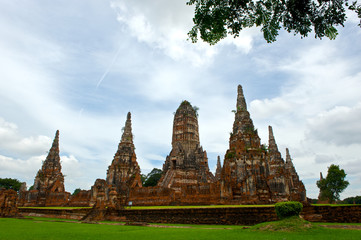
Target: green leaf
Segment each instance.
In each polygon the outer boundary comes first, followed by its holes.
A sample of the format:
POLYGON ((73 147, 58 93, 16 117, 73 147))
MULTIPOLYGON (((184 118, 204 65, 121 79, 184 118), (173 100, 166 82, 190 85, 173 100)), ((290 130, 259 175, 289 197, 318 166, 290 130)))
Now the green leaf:
POLYGON ((338 35, 337 29, 335 27, 331 26, 327 28, 326 27, 325 34, 330 40, 335 40, 337 35, 338 35))

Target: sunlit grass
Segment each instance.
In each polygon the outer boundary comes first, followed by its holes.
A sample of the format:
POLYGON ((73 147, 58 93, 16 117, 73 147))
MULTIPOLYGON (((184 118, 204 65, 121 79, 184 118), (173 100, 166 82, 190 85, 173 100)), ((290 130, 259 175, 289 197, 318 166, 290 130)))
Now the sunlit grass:
POLYGON ((301 231, 295 222, 280 222, 266 223, 245 229, 241 226, 224 226, 202 225, 185 225, 173 224, 165 226, 151 227, 132 226, 100 224, 83 224, 79 222, 70 222, 67 220, 57 219, 44 219, 40 218, 28 219, 18 219, 0 218, 0 239, 3 240, 61 240, 68 239, 77 240, 118 239, 165 240, 206 239, 204 240, 223 239, 262 239, 275 240, 273 239, 311 240, 315 239, 340 240, 344 239, 357 240, 361 239, 361 230, 330 229, 321 227, 314 224, 310 227, 301 231), (294 229, 283 231, 279 231, 282 225, 286 225, 295 227, 294 229), (276 227, 259 229, 268 224, 275 224, 276 227))
POLYGON ((312 206, 334 206, 332 207, 339 206, 360 206, 361 204, 312 204, 312 206))

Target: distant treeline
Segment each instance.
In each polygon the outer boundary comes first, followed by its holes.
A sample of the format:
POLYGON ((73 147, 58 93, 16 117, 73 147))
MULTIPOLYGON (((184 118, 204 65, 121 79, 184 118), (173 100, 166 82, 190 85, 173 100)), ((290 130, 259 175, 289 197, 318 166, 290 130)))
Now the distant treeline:
POLYGON ((342 203, 347 204, 361 204, 361 196, 357 196, 353 197, 345 198, 342 202, 342 203))
POLYGON ((20 191, 19 190, 21 186, 21 182, 19 180, 10 178, 0 178, 0 189, 3 188, 8 189, 12 189, 16 191, 20 191))

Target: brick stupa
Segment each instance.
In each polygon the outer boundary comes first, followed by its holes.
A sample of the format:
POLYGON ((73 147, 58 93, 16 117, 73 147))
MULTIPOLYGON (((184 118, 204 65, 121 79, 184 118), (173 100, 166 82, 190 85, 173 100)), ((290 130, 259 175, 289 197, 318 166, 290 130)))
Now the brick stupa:
POLYGON ((137 161, 133 139, 131 119, 131 115, 130 111, 127 115, 127 118, 122 136, 121 141, 118 146, 117 152, 116 152, 112 162, 108 169, 107 173, 106 182, 110 185, 115 188, 118 193, 125 194, 129 192, 130 188, 142 187, 142 184, 140 174, 140 169, 137 161))
POLYGON ((300 180, 298 175, 296 171, 290 155, 289 150, 290 149, 286 148, 286 169, 290 175, 289 181, 290 195, 290 200, 306 201, 306 190, 304 185, 302 181, 300 180))
POLYGON ((30 206, 62 206, 67 204, 69 197, 70 193, 65 191, 64 182, 64 176, 61 171, 61 165, 59 151, 59 130, 57 130, 53 143, 45 160, 43 163, 42 167, 38 172, 35 178, 34 182, 33 189, 27 192, 23 191, 22 198, 19 202, 22 203, 19 205, 30 206))
POLYGON ((163 165, 163 174, 157 186, 174 190, 180 201, 184 201, 187 195, 193 195, 201 192, 203 188, 211 194, 210 185, 211 183, 215 182, 215 178, 209 170, 207 154, 199 143, 198 118, 196 109, 187 101, 183 101, 178 108, 175 114, 173 124, 172 145, 172 149, 165 162, 163 165))
POLYGON ((279 151, 274 137, 272 127, 269 127, 269 145, 268 149, 263 145, 261 145, 257 130, 254 127, 253 122, 248 111, 242 87, 239 84, 238 89, 237 102, 235 115, 235 119, 229 142, 229 148, 226 153, 222 170, 220 183, 221 187, 221 195, 222 201, 230 203, 255 204, 265 204, 288 200, 305 201, 306 194, 302 182, 297 181, 295 176, 295 184, 291 185, 293 182, 292 177, 295 173, 292 168, 288 167, 287 169, 279 151), (293 194, 297 191, 301 191, 297 194, 293 194))
POLYGON ((142 187, 142 184, 140 174, 140 169, 137 161, 133 139, 131 119, 131 113, 128 112, 120 143, 110 166, 108 167, 106 180, 101 179, 97 179, 91 190, 91 196, 90 205, 99 205, 99 199, 102 199, 102 204, 116 208, 120 208, 127 204, 129 198, 130 192, 136 188, 142 187))

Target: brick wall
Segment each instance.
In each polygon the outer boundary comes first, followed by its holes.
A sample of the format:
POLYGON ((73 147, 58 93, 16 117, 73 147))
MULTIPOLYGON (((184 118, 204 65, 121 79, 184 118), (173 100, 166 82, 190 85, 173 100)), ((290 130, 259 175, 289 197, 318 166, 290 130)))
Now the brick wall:
POLYGON ((251 208, 200 208, 178 209, 164 209, 142 210, 120 210, 113 213, 112 216, 125 217, 128 221, 137 222, 167 223, 192 224, 209 224, 232 225, 252 225, 263 222, 278 220, 273 207, 253 207, 251 208))
MULTIPOLYGON (((137 222, 160 223, 198 224, 211 224, 234 225, 252 225, 263 222, 278 220, 274 208, 275 207, 246 207, 236 208, 201 208, 167 209, 158 209, 136 210, 131 209, 112 211, 109 217, 111 219, 120 219, 123 221, 137 222)), ((306 220, 314 222, 336 222, 361 223, 361 205, 353 206, 315 206, 305 207, 301 214, 306 220)), ((81 219, 90 209, 39 209, 19 208, 20 213, 26 216, 52 217, 72 219, 81 219)))
POLYGON ((19 212, 23 215, 25 216, 42 217, 53 218, 74 219, 79 220, 87 214, 90 209, 89 208, 77 209, 55 209, 35 208, 19 208, 19 212))
POLYGON ((302 214, 306 220, 313 222, 327 222, 350 223, 361 223, 361 205, 355 205, 351 206, 316 206, 304 207, 302 214))

